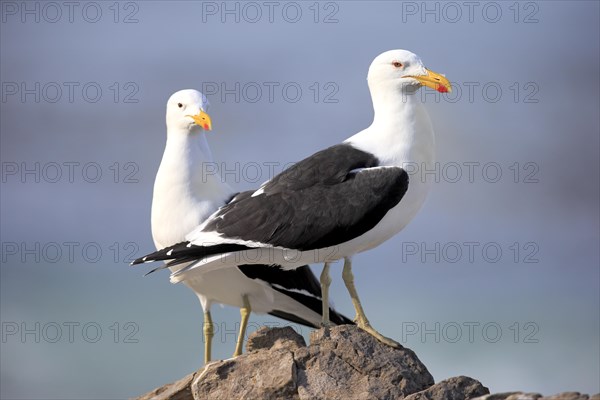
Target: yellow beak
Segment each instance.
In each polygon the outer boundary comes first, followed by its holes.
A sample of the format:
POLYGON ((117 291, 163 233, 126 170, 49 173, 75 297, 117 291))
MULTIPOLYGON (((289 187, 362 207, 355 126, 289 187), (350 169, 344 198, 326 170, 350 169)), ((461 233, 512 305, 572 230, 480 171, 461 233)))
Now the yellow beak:
POLYGON ((205 112, 201 110, 200 111, 197 115, 186 115, 192 118, 197 125, 201 126, 204 130, 209 131, 212 129, 212 122, 210 116, 205 112))
POLYGON ((414 76, 408 76, 419 81, 423 85, 429 87, 442 93, 451 92, 452 89, 450 81, 444 76, 430 70, 426 69, 427 73, 426 75, 414 76))

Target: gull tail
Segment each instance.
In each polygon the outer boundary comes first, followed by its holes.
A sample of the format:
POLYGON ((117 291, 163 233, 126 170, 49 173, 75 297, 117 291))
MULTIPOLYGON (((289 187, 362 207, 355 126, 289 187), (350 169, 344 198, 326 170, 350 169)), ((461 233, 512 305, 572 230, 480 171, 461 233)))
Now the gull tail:
MULTIPOLYGON (((210 246, 198 246, 186 241, 165 248, 154 252, 134 260, 131 264, 132 266, 144 263, 172 260, 167 266, 172 266, 191 261, 197 261, 209 256, 236 251, 250 249, 245 245, 225 243, 227 244, 218 244, 210 246)), ((155 270, 163 269, 161 266, 155 270)))

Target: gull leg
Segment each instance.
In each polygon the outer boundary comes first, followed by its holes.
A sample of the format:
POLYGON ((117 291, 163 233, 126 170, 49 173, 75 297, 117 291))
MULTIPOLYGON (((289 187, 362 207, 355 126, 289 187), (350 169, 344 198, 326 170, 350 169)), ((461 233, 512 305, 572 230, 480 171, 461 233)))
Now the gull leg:
POLYGON ((247 325, 251 311, 251 307, 247 295, 243 295, 243 300, 244 306, 240 309, 241 319, 239 335, 237 341, 235 351, 232 357, 236 357, 241 355, 243 351, 243 344, 245 336, 247 325))
POLYGON ((205 349, 204 356, 204 362, 206 366, 211 360, 211 349, 212 339, 214 335, 214 327, 211 316, 210 311, 204 311, 204 321, 203 328, 205 349))
POLYGON ((381 342, 391 347, 398 348, 403 347, 398 343, 382 335, 373 328, 367 318, 360 302, 356 288, 354 284, 354 277, 352 271, 352 264, 351 259, 345 258, 342 276, 356 311, 356 316, 355 321, 358 327, 364 330, 373 336, 381 342))
POLYGON ((322 327, 330 327, 329 310, 329 303, 328 298, 329 288, 332 281, 329 273, 330 267, 330 262, 325 262, 322 272, 320 276, 320 281, 322 293, 322 327))

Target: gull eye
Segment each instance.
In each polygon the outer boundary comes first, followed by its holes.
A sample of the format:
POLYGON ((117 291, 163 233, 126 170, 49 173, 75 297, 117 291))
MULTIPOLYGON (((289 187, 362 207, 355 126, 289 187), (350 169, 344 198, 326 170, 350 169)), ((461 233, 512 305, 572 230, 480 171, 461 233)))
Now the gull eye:
POLYGON ((403 64, 401 62, 395 61, 391 63, 393 64, 392 65, 397 68, 399 68, 403 67, 403 64))
POLYGON ((183 104, 181 103, 179 103, 177 104, 179 108, 182 108, 183 106, 183 104))

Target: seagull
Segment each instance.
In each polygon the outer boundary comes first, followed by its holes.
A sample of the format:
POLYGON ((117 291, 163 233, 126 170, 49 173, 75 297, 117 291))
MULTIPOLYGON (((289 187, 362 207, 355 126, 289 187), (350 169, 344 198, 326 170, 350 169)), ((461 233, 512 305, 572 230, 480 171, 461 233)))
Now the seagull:
POLYGON ((417 94, 423 85, 443 93, 452 91, 448 78, 426 68, 418 55, 406 50, 391 50, 378 55, 369 66, 367 79, 374 110, 374 118, 370 126, 338 144, 318 152, 294 165, 268 181, 255 191, 241 194, 216 211, 186 237, 186 241, 138 259, 134 263, 168 260, 171 267, 186 262, 186 266, 171 273, 171 283, 186 282, 205 272, 221 270, 242 261, 248 264, 276 264, 289 271, 308 263, 326 263, 321 278, 324 308, 329 281, 329 265, 344 258, 342 276, 355 308, 357 325, 391 347, 401 347, 398 343, 382 335, 371 326, 363 310, 354 282, 352 271, 352 256, 376 247, 400 232, 413 218, 424 203, 429 187, 427 182, 409 178, 406 168, 412 165, 432 168, 434 161, 434 133, 429 117, 417 94))
MULTIPOLYGON (((168 100, 166 110, 167 139, 164 153, 155 179, 151 215, 152 236, 157 250, 183 241, 186 235, 218 209, 236 197, 236 193, 216 175, 204 173, 203 163, 211 163, 213 159, 204 131, 212 130, 212 121, 207 112, 209 105, 207 98, 198 91, 190 89, 176 92, 168 100)), ((321 290, 318 281, 308 266, 302 266, 295 270, 284 271, 276 266, 258 265, 247 266, 237 264, 231 268, 226 268, 204 274, 197 274, 184 282, 197 294, 204 311, 205 364, 211 360, 211 342, 214 332, 210 309, 213 302, 239 307, 241 311, 241 322, 234 357, 241 354, 245 332, 250 312, 267 313, 292 322, 314 327, 320 327, 322 309, 321 290)), ((347 324, 353 322, 332 309, 325 307, 336 324, 347 324)), ((174 272, 181 268, 182 264, 170 269, 174 272)))

